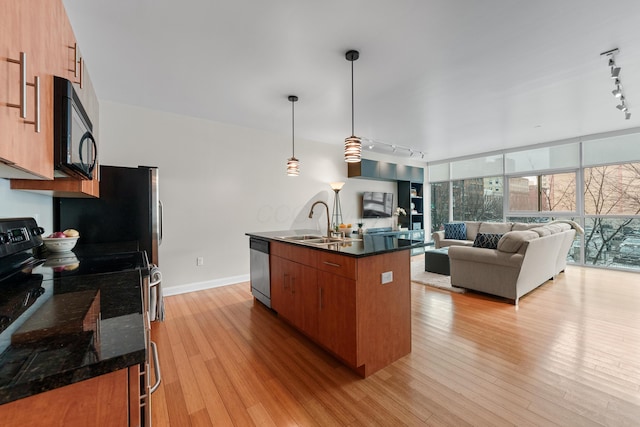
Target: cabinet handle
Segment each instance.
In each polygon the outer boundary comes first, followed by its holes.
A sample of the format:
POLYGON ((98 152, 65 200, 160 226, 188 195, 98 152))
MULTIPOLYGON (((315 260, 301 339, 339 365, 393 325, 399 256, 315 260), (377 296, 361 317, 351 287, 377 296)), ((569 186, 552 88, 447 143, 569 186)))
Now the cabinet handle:
POLYGON ((319 309, 322 310, 323 308, 323 288, 320 287, 319 290, 319 309))
POLYGON ((80 57, 79 64, 79 75, 80 73, 79 82, 76 83, 79 83, 80 89, 83 89, 84 75, 84 62, 83 57, 80 57))
POLYGON ((77 43, 74 43, 74 45, 68 47, 74 51, 74 66, 73 70, 68 70, 74 72, 74 78, 78 78, 79 75, 79 81, 74 82, 79 84, 81 89, 83 88, 83 72, 84 64, 83 57, 79 56, 77 43))
POLYGON ((26 52, 20 52, 20 58, 21 59, 17 60, 9 58, 6 60, 11 63, 20 64, 20 104, 7 104, 7 106, 20 109, 20 118, 26 119, 27 115, 26 94, 26 70, 27 66, 26 61, 26 52))
POLYGON ((34 83, 26 83, 26 85, 31 86, 35 88, 35 117, 33 121, 26 121, 23 123, 29 124, 33 124, 35 128, 35 132, 38 133, 40 132, 40 77, 35 75, 34 79, 34 83))
POLYGON ((40 80, 39 76, 34 76, 34 83, 27 82, 26 73, 27 65, 26 52, 20 52, 20 60, 15 60, 8 57, 7 62, 18 64, 20 65, 20 104, 15 104, 7 103, 7 106, 14 108, 18 108, 20 111, 20 118, 27 119, 27 86, 35 87, 35 119, 32 121, 25 121, 26 124, 33 124, 35 128, 35 132, 40 133, 40 80))
POLYGON ((339 264, 334 263, 326 261, 324 261, 324 264, 334 267, 341 268, 341 265, 339 264))
POLYGON ((283 286, 283 290, 286 290, 287 288, 287 283, 289 279, 289 274, 284 273, 283 286))

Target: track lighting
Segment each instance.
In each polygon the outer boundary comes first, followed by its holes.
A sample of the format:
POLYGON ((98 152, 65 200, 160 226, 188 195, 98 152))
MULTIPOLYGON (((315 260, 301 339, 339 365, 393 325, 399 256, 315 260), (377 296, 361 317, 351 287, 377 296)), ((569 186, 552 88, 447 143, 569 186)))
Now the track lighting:
POLYGON ((616 98, 620 98, 622 95, 621 89, 620 88, 618 84, 617 88, 612 91, 612 93, 616 98))
POLYGON ((611 78, 613 79, 617 79, 620 73, 621 69, 620 67, 612 67, 611 70, 611 78))
POLYGON ((412 147, 406 147, 377 140, 374 140, 364 137, 361 139, 366 142, 367 147, 371 150, 376 149, 373 151, 384 153, 400 154, 407 153, 409 157, 413 157, 417 158, 418 152, 423 160, 425 157, 424 151, 417 150, 412 147))
POLYGON ((614 49, 600 53, 602 54, 599 55, 608 57, 608 66, 610 69, 611 78, 614 80, 615 89, 611 92, 614 97, 620 100, 620 103, 615 107, 619 110, 625 113, 625 118, 626 120, 630 119, 631 115, 628 109, 625 98, 623 92, 623 86, 621 81, 619 77, 622 68, 616 65, 614 56, 619 53, 619 49, 615 48, 614 49))

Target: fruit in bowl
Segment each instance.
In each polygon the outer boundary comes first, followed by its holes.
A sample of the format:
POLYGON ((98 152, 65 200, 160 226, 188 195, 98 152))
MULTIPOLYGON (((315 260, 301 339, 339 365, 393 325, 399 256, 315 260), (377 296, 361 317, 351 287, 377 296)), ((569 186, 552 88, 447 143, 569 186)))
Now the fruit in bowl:
POLYGON ((59 231, 52 233, 47 237, 43 237, 43 241, 46 248, 51 252, 67 252, 72 250, 75 246, 79 237, 79 232, 74 229, 68 229, 62 232, 59 231))

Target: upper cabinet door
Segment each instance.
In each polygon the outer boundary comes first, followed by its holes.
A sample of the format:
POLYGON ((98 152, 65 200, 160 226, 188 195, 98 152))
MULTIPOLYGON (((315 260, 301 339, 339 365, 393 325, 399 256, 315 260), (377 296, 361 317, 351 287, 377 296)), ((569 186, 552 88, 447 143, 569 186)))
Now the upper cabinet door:
MULTIPOLYGON (((63 77, 75 83, 74 87, 93 124, 93 135, 98 139, 98 102, 63 4, 61 0, 2 0, 0 7, 0 56, 6 56, 0 66, 0 129, 4 129, 0 138, 0 177, 12 178, 11 189, 34 191, 58 197, 99 197, 99 177, 96 172, 92 181, 73 178, 54 178, 53 142, 53 75, 63 77), (20 57, 20 52, 25 52, 27 57, 27 78, 34 74, 40 76, 40 133, 35 133, 33 125, 29 126, 20 118, 18 109, 3 106, 4 98, 19 100, 20 96, 20 66, 6 60, 6 58, 20 57), (1 92, 6 87, 13 92, 5 95, 1 92)), ((27 98, 29 111, 34 107, 33 88, 29 85, 27 98)))
POLYGON ((5 0, 0 3, 0 130, 0 177, 16 177, 53 179, 52 112, 52 77, 46 72, 47 60, 44 55, 51 43, 56 37, 50 24, 51 14, 57 1, 35 1, 5 0), (23 114, 21 105, 27 106, 23 114), (12 107, 6 104, 19 106, 12 107))

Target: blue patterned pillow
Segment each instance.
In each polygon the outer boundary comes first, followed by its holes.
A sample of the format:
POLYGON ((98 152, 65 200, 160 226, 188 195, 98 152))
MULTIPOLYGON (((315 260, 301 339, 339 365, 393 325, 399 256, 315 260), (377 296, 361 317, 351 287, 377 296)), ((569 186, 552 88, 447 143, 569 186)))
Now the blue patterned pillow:
POLYGON ((503 234, 483 233, 478 233, 473 243, 473 247, 477 247, 491 249, 497 249, 497 245, 503 234))
POLYGON ((466 227, 465 223, 462 222, 458 223, 445 223, 444 226, 445 235, 445 239, 466 240, 466 227))

